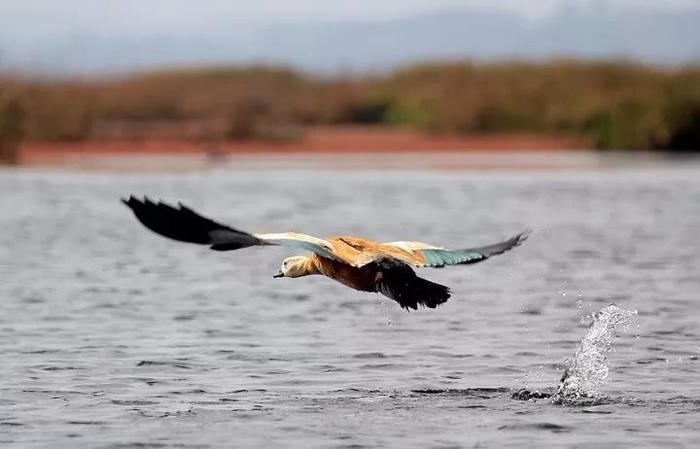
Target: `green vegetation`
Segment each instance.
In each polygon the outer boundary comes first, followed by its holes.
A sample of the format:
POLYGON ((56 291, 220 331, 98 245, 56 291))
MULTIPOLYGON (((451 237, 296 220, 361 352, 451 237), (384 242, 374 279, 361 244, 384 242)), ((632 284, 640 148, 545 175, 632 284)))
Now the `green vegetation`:
POLYGON ((382 76, 369 76, 350 79, 326 79, 276 67, 219 68, 158 71, 117 79, 90 81, 24 80, 16 78, 0 78, 0 87, 16 93, 19 109, 26 111, 24 129, 27 139, 56 141, 118 138, 141 139, 153 138, 224 139, 268 138, 273 141, 297 138, 304 125, 369 124, 412 127, 436 133, 466 133, 477 134, 519 132, 585 136, 596 149, 629 149, 700 150, 700 68, 664 69, 624 62, 588 62, 563 60, 539 63, 511 62, 476 64, 467 62, 425 64, 404 68, 382 76))
POLYGON ((0 91, 0 163, 16 163, 19 157, 18 146, 23 136, 23 129, 24 113, 21 105, 19 101, 0 91))

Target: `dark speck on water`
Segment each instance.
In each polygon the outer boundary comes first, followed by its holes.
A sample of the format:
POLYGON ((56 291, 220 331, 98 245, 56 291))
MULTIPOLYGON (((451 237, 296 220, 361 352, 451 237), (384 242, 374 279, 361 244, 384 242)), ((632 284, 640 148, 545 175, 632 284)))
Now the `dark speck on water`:
POLYGON ((694 447, 700 439, 700 237, 700 165, 657 162, 641 168, 589 171, 447 171, 219 170, 172 174, 125 174, 0 170, 0 446, 27 448, 399 447, 403 448, 522 447, 694 447), (438 309, 406 313, 387 298, 351 290, 320 276, 294 280, 269 278, 289 251, 281 248, 260 248, 224 253, 166 240, 144 229, 117 199, 132 193, 186 203, 205 214, 245 230, 260 232, 296 230, 316 235, 354 234, 382 241, 419 240, 455 247, 490 243, 531 226, 535 232, 522 247, 481 264, 420 272, 427 278, 452 287, 453 297, 438 309), (608 359, 597 368, 596 395, 563 397, 558 385, 564 369, 578 374, 566 384, 572 388, 589 388, 585 360, 571 361, 591 323, 591 316, 613 302, 625 310, 639 310, 637 324, 609 336, 615 351, 597 354, 608 359))

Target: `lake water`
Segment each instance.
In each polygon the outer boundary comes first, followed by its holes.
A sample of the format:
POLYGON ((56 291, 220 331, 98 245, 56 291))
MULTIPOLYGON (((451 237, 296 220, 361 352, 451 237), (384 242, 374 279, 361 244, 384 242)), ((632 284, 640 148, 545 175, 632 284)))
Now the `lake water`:
POLYGON ((19 170, 0 173, 0 446, 25 448, 298 447, 310 448, 613 447, 696 447, 700 432, 700 164, 661 162, 632 169, 494 171, 390 171, 278 169, 200 170, 184 173, 128 174, 19 170), (183 202, 209 216, 253 232, 296 230, 316 235, 351 234, 379 240, 418 240, 458 247, 490 243, 530 227, 535 231, 523 246, 478 265, 421 271, 422 276, 453 287, 453 297, 439 309, 406 313, 393 302, 377 295, 352 291, 325 278, 271 279, 284 257, 295 253, 279 248, 254 248, 226 254, 163 239, 144 229, 117 199, 130 193, 183 202), (614 351, 607 353, 608 382, 595 383, 594 400, 515 399, 512 393, 519 390, 554 392, 596 313, 611 303, 638 312, 635 322, 609 335, 614 351))

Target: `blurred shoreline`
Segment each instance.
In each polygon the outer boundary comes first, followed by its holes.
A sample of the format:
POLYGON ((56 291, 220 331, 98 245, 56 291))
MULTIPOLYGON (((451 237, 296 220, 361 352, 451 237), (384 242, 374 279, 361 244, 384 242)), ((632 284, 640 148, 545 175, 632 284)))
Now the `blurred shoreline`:
POLYGON ((19 164, 25 166, 73 166, 90 165, 109 166, 111 161, 120 160, 119 165, 130 158, 135 163, 147 156, 151 159, 180 157, 180 161, 202 159, 212 166, 231 156, 243 156, 249 160, 257 158, 265 160, 295 156, 323 155, 325 160, 331 160, 333 156, 378 154, 399 158, 404 154, 421 155, 428 160, 433 153, 448 153, 559 152, 585 149, 585 141, 579 138, 564 136, 560 137, 520 133, 487 135, 438 135, 407 129, 370 126, 334 126, 330 127, 312 127, 306 130, 302 140, 286 143, 255 140, 208 142, 181 140, 163 140, 151 139, 134 141, 120 140, 78 142, 25 142, 20 149, 19 164))
POLYGON ((22 145, 18 167, 65 170, 123 172, 182 172, 208 170, 275 170, 298 169, 347 170, 427 170, 450 171, 476 170, 480 171, 499 170, 525 171, 542 170, 597 170, 651 166, 661 161, 674 161, 669 155, 651 152, 603 152, 585 148, 584 140, 563 136, 559 137, 524 134, 468 135, 438 135, 406 129, 364 126, 312 127, 305 132, 305 139, 290 143, 274 143, 258 140, 214 142, 202 142, 181 140, 97 141, 66 143, 44 142, 27 142, 22 145))

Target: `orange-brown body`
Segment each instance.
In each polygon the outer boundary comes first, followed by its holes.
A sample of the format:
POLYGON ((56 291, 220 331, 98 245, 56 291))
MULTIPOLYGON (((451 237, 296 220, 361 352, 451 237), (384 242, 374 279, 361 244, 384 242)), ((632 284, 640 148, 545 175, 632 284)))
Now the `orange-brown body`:
POLYGON ((378 266, 370 262, 385 256, 389 256, 413 265, 423 263, 424 259, 421 253, 408 251, 399 247, 375 242, 357 237, 343 236, 334 236, 326 240, 332 244, 333 254, 341 260, 330 259, 316 254, 311 254, 305 264, 304 270, 309 274, 321 274, 356 290, 372 292, 378 291, 378 286, 382 278, 382 273, 378 266))
POLYGON ((370 264, 359 268, 340 262, 325 258, 312 254, 309 258, 307 263, 309 272, 326 276, 356 290, 373 292, 377 291, 377 283, 380 279, 381 275, 375 266, 370 264))

